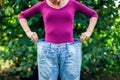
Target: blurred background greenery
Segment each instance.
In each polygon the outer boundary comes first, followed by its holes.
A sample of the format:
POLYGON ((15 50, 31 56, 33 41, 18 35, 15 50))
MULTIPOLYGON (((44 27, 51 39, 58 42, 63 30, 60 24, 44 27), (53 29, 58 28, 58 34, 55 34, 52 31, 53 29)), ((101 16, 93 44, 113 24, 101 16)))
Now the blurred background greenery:
MULTIPOLYGON (((115 0, 81 0, 85 5, 97 11, 98 15, 99 15, 99 19, 93 34, 88 40, 83 42, 83 59, 82 64, 81 79, 84 80, 120 80, 120 9, 119 0, 113 1, 115 0)), ((40 1, 38 0, 0 0, 0 80, 38 80, 37 77, 38 77, 37 70, 37 60, 36 43, 34 43, 28 38, 26 36, 19 23, 17 18, 19 13, 24 10, 27 9, 38 2, 40 1)), ((78 13, 77 13, 75 17, 74 30, 74 37, 78 38, 81 33, 85 31, 88 26, 89 20, 90 19, 85 16, 78 13)), ((32 18, 28 19, 28 23, 32 31, 36 31, 38 34, 40 39, 44 37, 44 25, 42 17, 39 13, 38 15, 32 17, 32 18)))

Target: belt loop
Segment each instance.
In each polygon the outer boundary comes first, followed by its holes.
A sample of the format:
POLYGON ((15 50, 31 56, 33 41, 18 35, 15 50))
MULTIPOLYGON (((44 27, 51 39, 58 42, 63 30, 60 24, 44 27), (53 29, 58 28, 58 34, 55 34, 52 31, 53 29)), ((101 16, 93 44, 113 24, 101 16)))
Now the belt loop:
POLYGON ((49 47, 51 50, 51 43, 49 43, 49 47))
POLYGON ((66 50, 68 51, 68 48, 69 44, 64 45, 66 46, 66 50))

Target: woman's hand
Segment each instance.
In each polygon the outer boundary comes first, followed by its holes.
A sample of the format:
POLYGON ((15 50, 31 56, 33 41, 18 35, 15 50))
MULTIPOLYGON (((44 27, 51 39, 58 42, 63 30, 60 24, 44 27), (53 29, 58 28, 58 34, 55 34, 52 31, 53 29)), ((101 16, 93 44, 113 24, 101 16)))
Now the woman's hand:
POLYGON ((93 31, 87 31, 83 33, 82 33, 80 37, 80 41, 83 42, 85 40, 86 40, 91 36, 92 32, 93 31))
POLYGON ((90 20, 88 27, 86 32, 82 33, 80 37, 80 41, 83 41, 88 39, 91 35, 97 22, 98 17, 91 17, 90 20))
POLYGON ((26 32, 26 34, 32 41, 37 42, 38 40, 38 36, 36 32, 28 31, 30 32, 26 32))

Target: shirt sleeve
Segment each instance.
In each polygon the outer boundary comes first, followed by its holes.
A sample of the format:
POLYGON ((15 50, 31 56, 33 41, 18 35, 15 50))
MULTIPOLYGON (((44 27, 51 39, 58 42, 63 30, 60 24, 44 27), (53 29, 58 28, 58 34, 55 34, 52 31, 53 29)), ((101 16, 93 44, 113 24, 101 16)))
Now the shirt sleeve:
POLYGON ((75 5, 74 3, 76 10, 77 11, 85 15, 90 18, 93 17, 99 18, 98 17, 98 15, 96 11, 92 9, 91 9, 80 2, 76 1, 75 0, 75 5))
POLYGON ((23 11, 18 15, 18 19, 26 18, 24 19, 29 18, 30 18, 30 17, 39 13, 40 13, 40 9, 41 11, 40 7, 41 3, 38 3, 36 4, 30 8, 23 11))

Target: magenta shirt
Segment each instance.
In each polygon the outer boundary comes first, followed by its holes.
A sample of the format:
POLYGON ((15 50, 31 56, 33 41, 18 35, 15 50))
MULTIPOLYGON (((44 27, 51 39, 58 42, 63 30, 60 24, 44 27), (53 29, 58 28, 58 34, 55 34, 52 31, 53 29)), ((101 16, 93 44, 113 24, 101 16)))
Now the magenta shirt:
POLYGON ((45 41, 48 42, 54 43, 58 44, 63 43, 73 42, 74 41, 73 32, 74 17, 76 12, 80 12, 80 13, 85 15, 90 18, 93 17, 94 17, 98 18, 98 14, 93 10, 89 8, 80 2, 73 0, 69 0, 69 2, 63 7, 59 9, 57 9, 53 8, 46 3, 46 0, 41 2, 40 2, 37 4, 36 4, 30 8, 20 13, 19 17, 18 18, 18 19, 25 18, 29 18, 34 15, 37 14, 41 14, 43 16, 45 32, 45 41))

